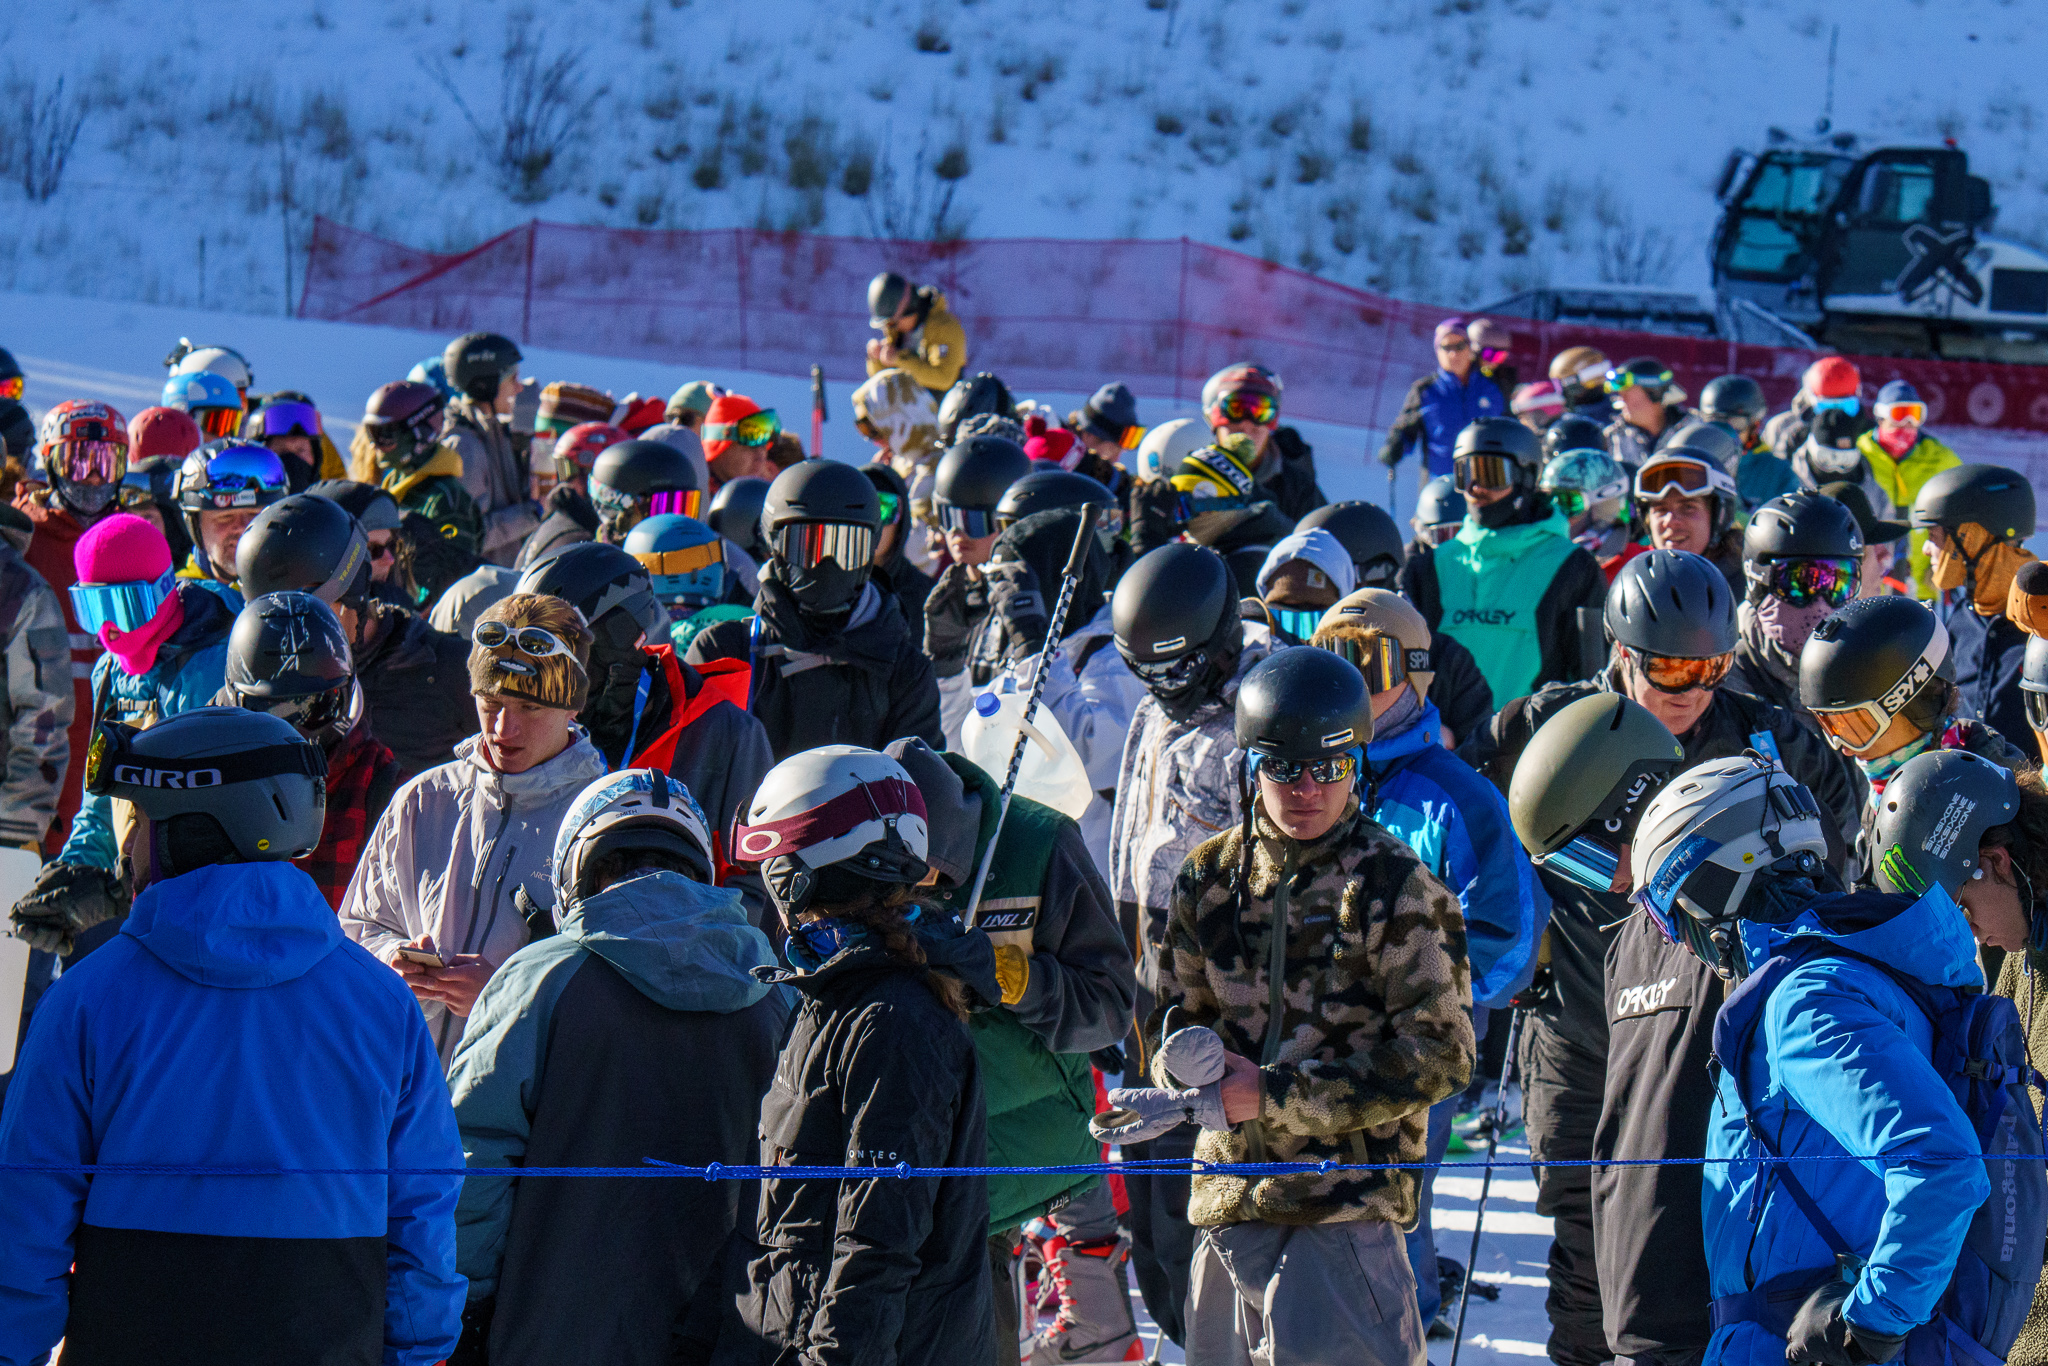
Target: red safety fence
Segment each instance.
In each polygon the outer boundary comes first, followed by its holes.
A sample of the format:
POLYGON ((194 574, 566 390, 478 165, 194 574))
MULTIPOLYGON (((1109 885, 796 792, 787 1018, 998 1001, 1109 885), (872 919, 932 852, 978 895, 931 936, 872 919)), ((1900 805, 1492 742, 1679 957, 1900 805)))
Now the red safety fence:
MULTIPOLYGON (((312 236, 299 316, 394 326, 446 334, 487 328, 537 346, 703 367, 805 375, 816 362, 833 381, 863 378, 867 282, 887 268, 941 288, 968 331, 970 370, 995 370, 1018 392, 1086 393, 1112 378, 1143 396, 1194 404, 1205 377, 1232 361, 1255 360, 1284 376, 1284 410, 1301 418, 1380 430, 1390 425, 1414 377, 1433 369, 1432 330, 1453 309, 1394 300, 1188 239, 1157 241, 994 239, 942 243, 843 238, 751 230, 643 231, 528 223, 457 255, 425 252, 320 219, 312 236)), ((1758 379, 1775 407, 1788 401, 1813 352, 1502 318, 1515 336, 1515 360, 1524 379, 1543 375, 1548 358, 1570 344, 1592 343, 1614 360, 1650 353, 1665 361, 1693 396, 1715 375, 1740 371, 1758 379)), ((2048 431, 2048 367, 1858 357, 1868 394, 1894 376, 1913 382, 1943 432, 2048 431)))

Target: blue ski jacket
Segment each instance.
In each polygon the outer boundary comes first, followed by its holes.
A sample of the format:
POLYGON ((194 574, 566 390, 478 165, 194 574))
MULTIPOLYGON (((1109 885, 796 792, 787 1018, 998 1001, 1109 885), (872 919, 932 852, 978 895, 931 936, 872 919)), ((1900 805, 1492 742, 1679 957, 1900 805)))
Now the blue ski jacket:
POLYGON ((1419 452, 1431 476, 1452 473, 1453 449, 1459 431, 1480 418, 1510 416, 1510 405, 1498 385, 1475 364, 1464 383, 1441 368, 1415 381, 1387 437, 1380 458, 1390 468, 1411 452, 1419 452))
MULTIPOLYGON (((1867 1258, 1843 1311, 1850 1324, 1900 1336, 1929 1319, 1948 1283, 1973 1216, 1990 1191, 1983 1163, 1921 1160, 1923 1155, 1979 1152, 1979 1139, 1932 1060, 1933 1025, 1921 1008, 1883 968, 1853 958, 1824 956, 1794 967, 1768 998, 1743 1073, 1759 1122, 1787 1158, 1877 1154, 1868 1162, 1820 1161, 1793 1164, 1797 1177, 1844 1239, 1867 1258)), ((1834 1255, 1779 1182, 1770 1182, 1759 1219, 1751 1221, 1761 1169, 1754 1163, 1713 1161, 1754 1155, 1733 1075, 1723 1073, 1709 1134, 1702 1209, 1714 1297, 1739 1294, 1775 1277, 1833 1266, 1834 1255)), ((1822 897, 1781 927, 1743 923, 1743 947, 1753 968, 1793 935, 1819 935, 1917 980, 1949 987, 1983 986, 1976 948, 1964 914, 1938 887, 1918 899, 1866 892, 1822 897)), ((1708 1347, 1707 1365, 1783 1366, 1786 1343, 1755 1323, 1732 1323, 1717 1330, 1708 1347)))
MULTIPOLYGON (((148 887, 135 901, 120 935, 65 973, 39 1002, 0 1119, 0 1164, 157 1164, 214 1168, 461 1169, 463 1155, 441 1065, 418 1004, 395 973, 345 936, 314 880, 287 862, 211 866, 148 887)), ((112 1331, 142 1334, 182 1313, 240 1334, 241 1360, 359 1360, 365 1355, 330 1350, 336 1338, 364 1339, 387 1366, 422 1366, 443 1360, 458 1342, 466 1286, 456 1271, 455 1209, 461 1176, 196 1176, 0 1172, 0 1362, 30 1362, 65 1335, 72 1302, 89 1288, 138 1317, 112 1331), (282 1265, 282 1295, 259 1294, 221 1268, 282 1265), (165 1303, 162 1285, 189 1280, 185 1304, 165 1303)), ((164 1345, 122 1341, 94 1359, 163 1360, 164 1345)))
POLYGON ((1536 946, 1547 923, 1551 905, 1511 824, 1505 800, 1491 782, 1440 744, 1440 713, 1433 703, 1425 703, 1420 717, 1408 729, 1368 744, 1367 759, 1376 799, 1371 818, 1409 845, 1433 875, 1457 893, 1465 917, 1473 1002, 1480 1007, 1503 1006, 1532 976, 1536 946))

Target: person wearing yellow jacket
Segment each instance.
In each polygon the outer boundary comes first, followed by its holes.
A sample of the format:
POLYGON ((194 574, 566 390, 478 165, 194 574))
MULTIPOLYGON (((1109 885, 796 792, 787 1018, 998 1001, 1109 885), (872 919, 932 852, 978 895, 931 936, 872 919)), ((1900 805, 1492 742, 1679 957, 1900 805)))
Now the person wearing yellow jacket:
MULTIPOLYGON (((1935 475, 1963 463, 1954 451, 1922 430, 1927 407, 1909 381, 1893 379, 1881 387, 1874 409, 1878 427, 1859 436, 1856 447, 1868 464, 1877 487, 1897 510, 1911 509, 1922 486, 1935 475)), ((1915 530, 1910 537, 1910 564, 1914 594, 1925 601, 1935 596, 1925 532, 1915 530)))
POLYGON ((867 292, 872 327, 883 335, 867 343, 867 373, 871 376, 891 367, 904 371, 939 399, 960 378, 967 360, 967 340, 963 326, 950 311, 945 297, 933 286, 916 285, 894 272, 885 272, 874 277, 867 292))

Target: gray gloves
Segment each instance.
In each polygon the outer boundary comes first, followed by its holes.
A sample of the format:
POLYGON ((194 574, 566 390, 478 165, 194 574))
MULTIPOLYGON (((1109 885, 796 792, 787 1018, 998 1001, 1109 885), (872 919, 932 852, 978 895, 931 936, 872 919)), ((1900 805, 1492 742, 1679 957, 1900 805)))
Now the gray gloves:
POLYGON ((1174 1088, 1118 1088, 1107 1093, 1112 1109, 1094 1117, 1090 1125, 1092 1136, 1101 1142, 1127 1144, 1150 1141, 1190 1121, 1205 1130, 1229 1130, 1220 1093, 1226 1050, 1220 1038, 1207 1026, 1189 1026, 1170 1033, 1161 1046, 1160 1061, 1170 1080, 1180 1084, 1174 1088))
POLYGON ((106 870, 81 864, 54 862, 43 867, 32 889, 12 910, 13 933, 34 949, 69 956, 77 935, 105 921, 125 916, 132 896, 125 880, 106 870))

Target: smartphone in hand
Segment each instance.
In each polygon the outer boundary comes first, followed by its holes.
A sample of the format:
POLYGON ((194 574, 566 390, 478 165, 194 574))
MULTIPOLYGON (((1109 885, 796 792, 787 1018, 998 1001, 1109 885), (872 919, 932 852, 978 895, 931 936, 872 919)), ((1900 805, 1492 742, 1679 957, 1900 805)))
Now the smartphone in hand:
POLYGON ((430 949, 408 946, 400 946, 396 951, 396 956, 410 963, 425 967, 439 969, 447 966, 442 957, 430 949))

